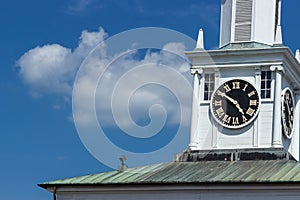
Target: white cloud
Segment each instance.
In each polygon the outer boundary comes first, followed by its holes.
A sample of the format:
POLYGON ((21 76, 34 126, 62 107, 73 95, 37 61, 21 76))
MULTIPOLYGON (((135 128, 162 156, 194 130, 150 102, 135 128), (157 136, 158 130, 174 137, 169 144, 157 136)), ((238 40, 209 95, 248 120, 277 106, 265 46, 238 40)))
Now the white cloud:
MULTIPOLYGON (((179 89, 172 94, 172 91, 166 92, 172 85, 181 84, 178 80, 178 77, 172 76, 165 67, 170 67, 178 72, 178 76, 183 76, 188 80, 190 79, 189 68, 189 64, 183 60, 185 47, 182 43, 168 43, 159 51, 153 52, 149 51, 141 59, 134 56, 136 52, 129 53, 123 56, 106 59, 101 59, 91 58, 85 68, 84 75, 79 78, 77 86, 79 92, 78 97, 83 99, 78 101, 85 102, 91 102, 94 97, 95 87, 98 84, 96 92, 96 108, 99 114, 98 119, 107 126, 112 125, 112 121, 108 121, 106 113, 111 112, 111 106, 116 110, 119 111, 125 108, 130 110, 131 116, 126 116, 123 113, 115 117, 119 118, 118 125, 127 128, 133 126, 131 117, 136 115, 135 119, 140 119, 144 117, 148 117, 148 110, 152 105, 157 104, 162 105, 168 113, 168 118, 176 117, 170 122, 177 125, 181 110, 185 113, 190 109, 191 97, 190 90, 179 89), (135 70, 144 66, 150 68, 152 67, 156 74, 150 74, 135 70), (118 97, 117 104, 111 105, 112 97, 113 92, 118 93, 118 97), (174 102, 174 95, 185 96, 183 102, 174 102), (147 83, 151 86, 156 85, 156 88, 150 87, 143 87, 142 83, 147 83), (133 88, 135 83, 142 88, 133 91, 133 88), (165 87, 164 89, 156 83, 164 83, 165 87), (102 76, 99 84, 97 81, 100 76, 102 76), (104 74, 100 72, 106 67, 104 74), (105 66, 114 60, 108 67, 105 66), (130 70, 134 71, 130 74, 130 70)), ((82 124, 87 125, 91 122, 94 114, 89 105, 83 104, 77 104, 77 110, 77 122, 82 124)), ((189 116, 183 116, 183 123, 188 126, 189 122, 189 116)), ((160 115, 161 111, 156 114, 160 115)))
POLYGON ((71 93, 71 88, 68 82, 67 78, 70 72, 71 67, 67 67, 67 61, 71 54, 71 50, 63 47, 57 44, 51 45, 46 45, 42 47, 37 47, 28 51, 19 59, 18 64, 20 67, 20 74, 24 80, 28 85, 32 86, 34 90, 38 90, 50 92, 67 93, 71 93))
POLYGON ((97 32, 82 31, 78 46, 74 51, 58 44, 50 44, 36 47, 30 50, 20 57, 16 64, 20 67, 20 75, 26 84, 30 87, 32 96, 40 96, 46 93, 64 94, 71 95, 73 81, 78 68, 83 60, 92 49, 102 41, 107 35, 101 27, 97 32))
MULTIPOLYGON (((127 75, 130 70, 140 66, 146 66, 150 64, 153 69, 159 69, 159 73, 155 74, 139 73, 132 73, 131 78, 123 83, 120 93, 120 103, 114 106, 118 111, 125 107, 129 109, 132 115, 128 117, 120 116, 121 120, 119 125, 126 127, 132 126, 132 116, 137 119, 148 117, 148 110, 152 105, 157 104, 162 105, 168 113, 168 117, 171 117, 171 123, 178 124, 178 117, 182 111, 186 114, 190 108, 191 95, 188 90, 179 90, 175 91, 176 95, 171 92, 165 92, 173 85, 182 84, 173 80, 175 77, 170 75, 165 66, 170 67, 178 72, 178 74, 190 81, 189 65, 184 59, 185 46, 180 43, 168 43, 159 51, 149 51, 143 56, 136 57, 136 51, 121 52, 111 57, 107 56, 107 48, 105 42, 101 43, 107 35, 103 29, 99 28, 97 32, 82 31, 78 44, 78 47, 73 50, 62 46, 58 44, 52 44, 46 45, 32 49, 25 53, 17 62, 20 68, 20 75, 35 96, 49 94, 49 93, 71 97, 72 89, 76 74, 81 64, 90 52, 100 43, 102 44, 96 48, 95 56, 89 56, 89 59, 85 60, 85 67, 80 69, 81 76, 77 81, 78 97, 81 102, 93 102, 95 90, 100 76, 102 76, 96 95, 96 110, 103 114, 97 118, 107 125, 112 125, 112 121, 108 120, 105 113, 111 112, 111 96, 119 80, 127 75), (136 91, 132 91, 132 82, 141 83, 146 80, 151 76, 155 77, 157 81, 161 80, 165 83, 166 88, 154 89, 150 87, 143 87, 136 91), (179 104, 174 99, 174 95, 183 96, 187 97, 179 104), (128 94, 132 95, 128 101, 124 101, 128 94), (106 69, 105 73, 101 74, 104 69, 106 69), (108 63, 112 64, 107 68, 108 63)), ((78 113, 76 122, 84 125, 88 125, 92 121, 94 113, 90 105, 83 103, 76 107, 78 113)), ((189 116, 183 116, 183 124, 189 126, 189 116)), ((155 112, 151 114, 160 116, 162 112, 155 112)), ((55 105, 54 108, 59 110, 59 105, 55 105)))

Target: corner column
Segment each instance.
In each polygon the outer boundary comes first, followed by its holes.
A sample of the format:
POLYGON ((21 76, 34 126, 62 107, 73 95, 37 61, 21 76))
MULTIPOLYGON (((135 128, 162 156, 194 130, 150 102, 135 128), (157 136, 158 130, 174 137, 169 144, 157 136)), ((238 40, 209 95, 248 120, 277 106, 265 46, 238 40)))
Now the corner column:
POLYGON ((191 69, 191 72, 193 76, 193 90, 192 109, 191 123, 190 136, 190 141, 189 148, 192 150, 197 149, 199 142, 199 123, 198 125, 199 119, 199 108, 200 104, 199 99, 199 93, 201 86, 202 72, 204 71, 201 69, 191 69))
POLYGON ((272 146, 275 147, 282 147, 282 143, 281 132, 282 134, 281 125, 281 100, 282 84, 282 80, 283 66, 281 65, 274 65, 270 67, 271 72, 272 71, 275 72, 275 87, 274 102, 273 113, 274 111, 273 120, 273 126, 272 130, 273 134, 272 141, 272 146))

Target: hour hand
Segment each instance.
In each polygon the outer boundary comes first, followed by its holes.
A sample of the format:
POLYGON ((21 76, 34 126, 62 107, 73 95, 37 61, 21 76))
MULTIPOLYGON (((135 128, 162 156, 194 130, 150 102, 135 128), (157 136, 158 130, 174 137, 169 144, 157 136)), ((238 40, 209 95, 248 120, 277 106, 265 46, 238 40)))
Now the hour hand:
POLYGON ((238 109, 240 113, 244 115, 243 109, 241 108, 237 101, 236 100, 236 104, 235 105, 237 109, 238 109))
POLYGON ((241 108, 238 102, 238 101, 235 100, 230 97, 229 98, 226 94, 225 96, 228 100, 232 102, 239 111, 240 113, 244 115, 243 109, 241 108))
POLYGON ((288 102, 287 101, 283 102, 285 103, 285 106, 287 109, 289 117, 291 114, 291 110, 288 102))
POLYGON ((241 108, 238 102, 239 101, 237 101, 232 98, 228 96, 224 93, 223 92, 219 92, 218 94, 223 97, 224 97, 235 105, 235 106, 239 111, 240 113, 244 115, 243 109, 241 108))

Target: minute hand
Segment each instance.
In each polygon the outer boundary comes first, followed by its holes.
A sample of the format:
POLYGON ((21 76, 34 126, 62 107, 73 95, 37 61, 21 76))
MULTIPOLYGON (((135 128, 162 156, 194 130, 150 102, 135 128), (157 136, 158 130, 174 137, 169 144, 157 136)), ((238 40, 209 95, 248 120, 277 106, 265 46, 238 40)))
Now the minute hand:
POLYGON ((241 108, 238 102, 239 101, 237 101, 232 98, 228 96, 224 93, 223 92, 221 96, 225 97, 227 99, 234 104, 239 111, 240 113, 244 115, 243 109, 241 108))

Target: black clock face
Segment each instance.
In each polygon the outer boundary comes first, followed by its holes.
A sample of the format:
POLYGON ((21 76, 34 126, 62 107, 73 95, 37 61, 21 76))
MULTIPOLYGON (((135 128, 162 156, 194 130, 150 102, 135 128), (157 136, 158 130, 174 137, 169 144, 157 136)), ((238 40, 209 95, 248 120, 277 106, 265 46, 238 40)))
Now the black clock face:
POLYGON ((293 96, 291 90, 287 88, 288 89, 283 90, 282 95, 282 126, 283 132, 286 137, 290 139, 292 134, 293 129, 294 109, 294 103, 293 96))
POLYGON ((211 104, 211 108, 212 114, 217 122, 223 126, 229 128, 235 128, 233 129, 241 128, 247 125, 253 121, 257 115, 259 110, 260 102, 259 94, 254 86, 247 81, 238 79, 234 79, 226 82, 220 86, 214 93, 212 97, 211 104))

